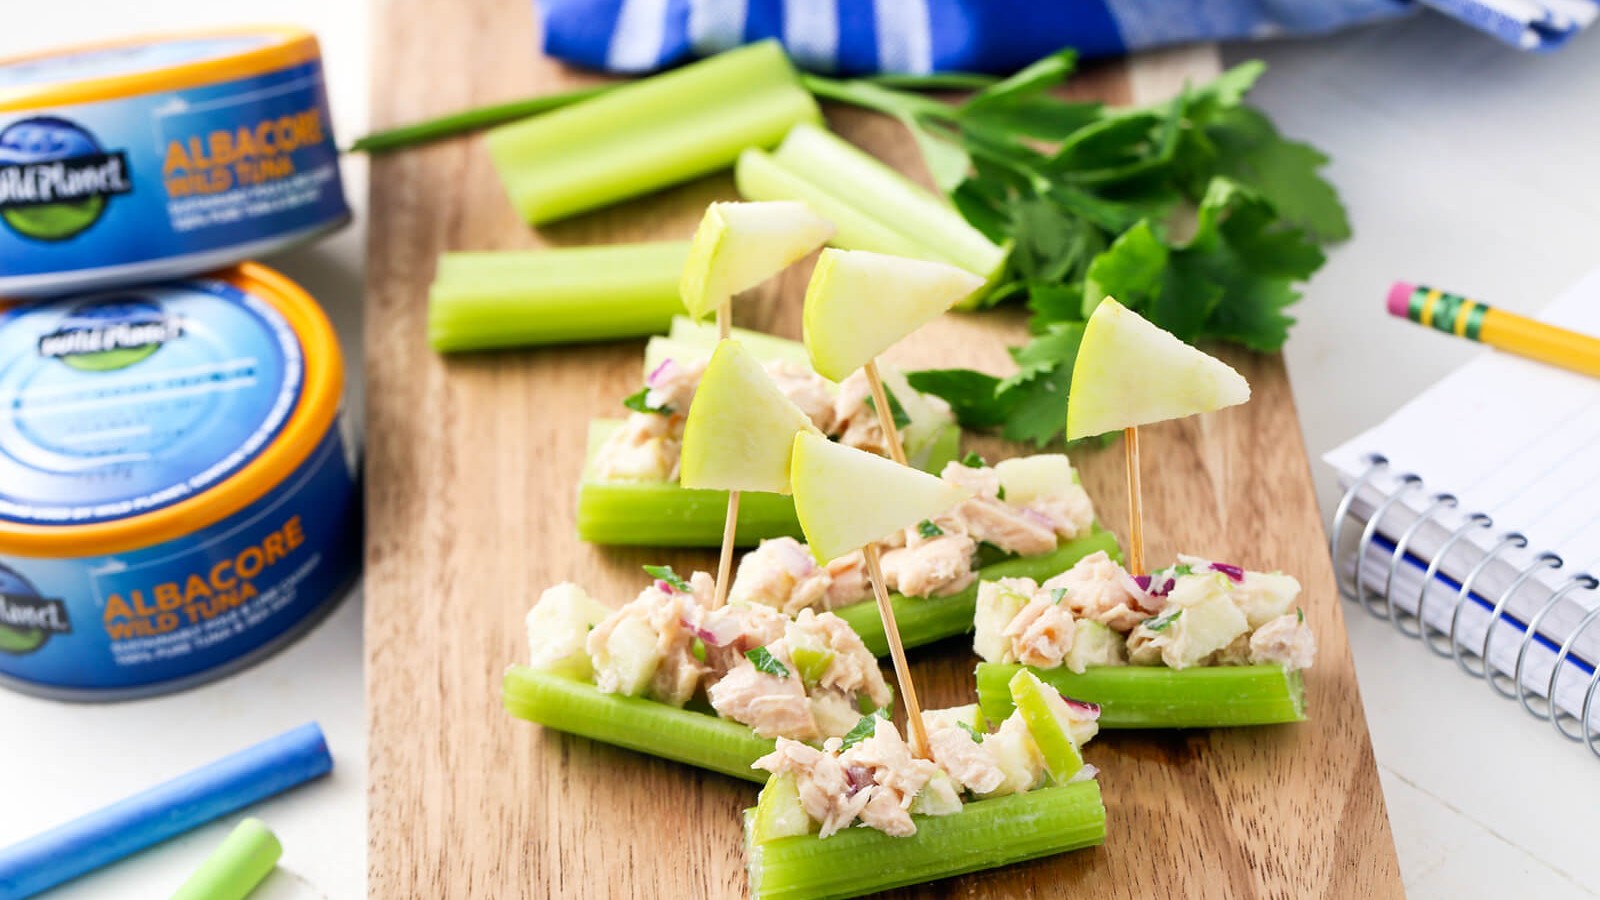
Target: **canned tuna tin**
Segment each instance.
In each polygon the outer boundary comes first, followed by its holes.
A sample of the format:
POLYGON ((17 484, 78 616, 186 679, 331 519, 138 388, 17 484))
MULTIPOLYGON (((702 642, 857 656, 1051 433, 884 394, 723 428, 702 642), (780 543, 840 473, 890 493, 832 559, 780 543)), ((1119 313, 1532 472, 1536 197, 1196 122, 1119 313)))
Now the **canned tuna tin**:
POLYGON ((247 264, 210 276, 0 308, 0 681, 25 691, 72 699, 107 699, 176 690, 244 665, 307 628, 359 571, 360 515, 354 456, 341 429, 342 365, 331 327, 316 304, 293 283, 265 267, 247 264))
POLYGON ((0 60, 0 297, 55 295, 97 287, 170 278, 215 269, 321 235, 348 221, 316 38, 294 28, 263 27, 126 40, 0 60))

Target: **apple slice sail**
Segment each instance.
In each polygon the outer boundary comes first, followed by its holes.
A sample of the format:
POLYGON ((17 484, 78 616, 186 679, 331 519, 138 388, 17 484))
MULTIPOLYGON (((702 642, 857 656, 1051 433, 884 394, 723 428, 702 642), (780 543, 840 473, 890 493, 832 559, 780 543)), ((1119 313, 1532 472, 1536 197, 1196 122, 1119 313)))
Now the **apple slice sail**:
POLYGON ((774 201, 766 202, 717 202, 709 205, 692 240, 680 286, 680 295, 689 314, 697 320, 714 313, 736 293, 753 288, 821 246, 834 232, 833 225, 799 201, 774 201))
POLYGON ((971 492, 941 479, 868 452, 840 445, 808 430, 794 437, 791 476, 797 516, 815 558, 824 563, 880 540, 898 530, 935 517, 972 496, 971 492))
POLYGON ((984 286, 984 279, 954 265, 868 252, 828 248, 822 252, 806 290, 803 317, 804 343, 817 372, 830 380, 841 381, 908 335, 984 286))
POLYGON ((1087 322, 1073 370, 1068 401, 1066 438, 1075 440, 1142 425, 1218 410, 1248 401, 1251 391, 1245 379, 1227 364, 1188 345, 1107 296, 1097 307, 1087 322))
POLYGON ((790 465, 795 436, 800 431, 821 435, 808 417, 775 385, 762 365, 738 340, 728 339, 719 342, 700 380, 686 418, 681 457, 681 485, 687 488, 790 493, 790 465))

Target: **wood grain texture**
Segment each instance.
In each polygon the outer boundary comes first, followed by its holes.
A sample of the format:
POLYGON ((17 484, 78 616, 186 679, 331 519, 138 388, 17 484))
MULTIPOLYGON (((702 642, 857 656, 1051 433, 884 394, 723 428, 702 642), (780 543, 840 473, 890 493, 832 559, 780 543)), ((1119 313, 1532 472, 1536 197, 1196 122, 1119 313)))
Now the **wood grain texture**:
MULTIPOLYGON (((368 439, 367 668, 370 724, 369 893, 383 898, 738 897, 745 893, 738 810, 754 801, 753 786, 542 729, 504 715, 497 696, 502 669, 526 654, 521 618, 541 588, 570 579, 617 603, 640 588, 639 564, 668 561, 682 570, 714 566, 715 552, 596 548, 578 543, 571 523, 588 418, 609 412, 638 385, 641 342, 440 359, 425 344, 425 292, 438 252, 688 237, 706 201, 735 196, 728 175, 716 176, 532 233, 505 201, 480 141, 472 138, 380 159, 373 164, 367 321, 368 439)), ((1398 870, 1287 378, 1280 358, 1227 352, 1255 387, 1255 400, 1237 410, 1143 430, 1147 540, 1154 563, 1182 550, 1298 575, 1322 651, 1307 680, 1312 722, 1288 727, 1185 733, 1104 735, 1087 752, 1100 769, 1111 831, 1106 847, 901 892, 893 896, 1102 897, 1400 897, 1398 870)), ((536 55, 526 0, 389 0, 375 5, 373 118, 379 127, 587 80, 536 55)), ((900 363, 1008 370, 1005 343, 1020 336, 1020 315, 1003 312, 938 321, 892 355, 900 363)), ((973 656, 962 641, 915 650, 913 669, 930 708, 971 701, 973 656)), ((738 323, 794 336, 808 262, 740 302, 738 323)), ((922 176, 905 136, 884 120, 830 109, 833 127, 896 165, 922 176)), ((1126 533, 1119 447, 1076 460, 1107 526, 1126 533)), ((1130 99, 1129 72, 1108 65, 1077 81, 1075 89, 1116 102, 1130 99)), ((976 438, 970 444, 993 458, 1024 449, 976 438)))

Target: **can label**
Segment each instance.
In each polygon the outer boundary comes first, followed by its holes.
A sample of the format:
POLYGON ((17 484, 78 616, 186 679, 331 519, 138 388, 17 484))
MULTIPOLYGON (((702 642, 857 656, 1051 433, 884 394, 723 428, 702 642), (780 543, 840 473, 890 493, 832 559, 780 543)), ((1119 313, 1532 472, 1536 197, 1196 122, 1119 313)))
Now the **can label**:
MULTIPOLYGON (((221 83, 49 109, 0 114, 0 284, 34 285, 40 276, 120 267, 207 253, 311 231, 341 220, 347 215, 320 62, 314 61, 221 83)), ((120 71, 133 65, 167 61, 121 56, 108 60, 53 60, 55 68, 120 71)), ((0 70, 0 86, 41 80, 41 74, 22 66, 0 70)), ((155 48, 205 55, 204 46, 155 48)), ((235 39, 222 49, 240 50, 235 39)))
POLYGON ((312 614, 358 571, 361 535, 359 501, 338 428, 331 428, 325 440, 290 481, 246 509, 190 536, 126 554, 63 560, 0 556, 0 674, 64 691, 118 691, 185 678, 226 664, 276 639, 312 614))
POLYGON ((206 515, 207 492, 234 479, 263 477, 245 470, 272 448, 299 411, 307 391, 306 348, 288 318, 268 299, 221 279, 193 279, 24 305, 0 312, 0 525, 58 529, 62 535, 156 512, 189 500, 201 529, 123 552, 106 553, 99 547, 46 559, 0 551, 0 674, 66 693, 112 693, 199 675, 267 645, 318 610, 359 568, 360 514, 355 472, 337 415, 306 459, 271 483, 257 499, 215 521, 206 515))

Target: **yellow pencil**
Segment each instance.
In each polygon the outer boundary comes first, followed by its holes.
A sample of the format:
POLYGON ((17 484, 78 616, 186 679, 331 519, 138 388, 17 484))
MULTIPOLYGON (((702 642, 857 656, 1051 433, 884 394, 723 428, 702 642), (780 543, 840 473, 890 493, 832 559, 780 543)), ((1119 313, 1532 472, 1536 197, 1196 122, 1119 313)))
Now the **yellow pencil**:
POLYGON ((1391 314, 1449 334, 1480 342, 1507 352, 1595 377, 1600 377, 1600 339, 1501 310, 1462 296, 1404 282, 1395 282, 1388 295, 1388 309, 1391 314))

